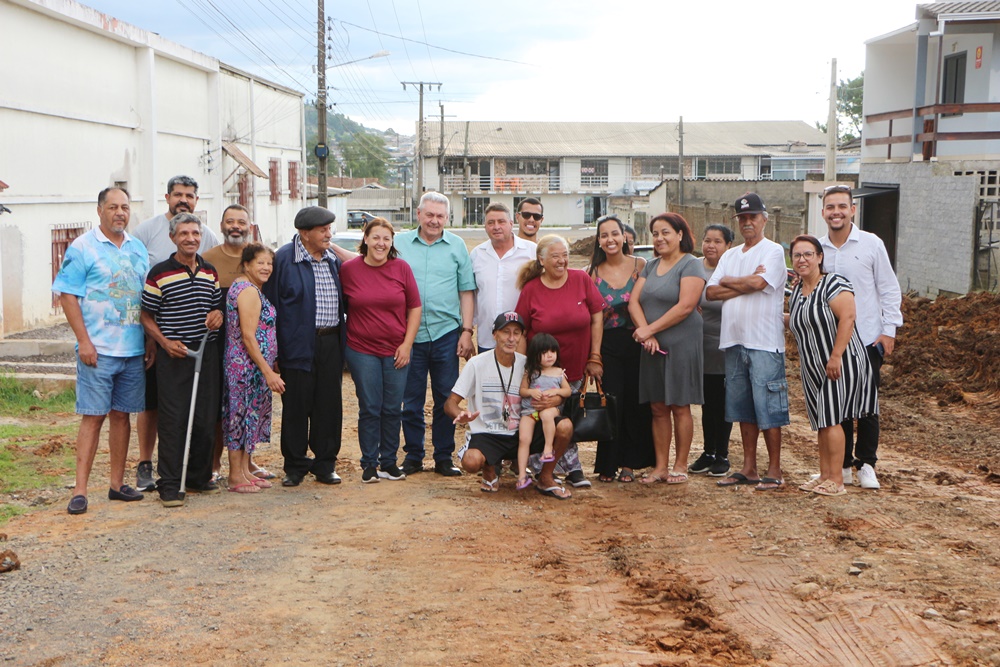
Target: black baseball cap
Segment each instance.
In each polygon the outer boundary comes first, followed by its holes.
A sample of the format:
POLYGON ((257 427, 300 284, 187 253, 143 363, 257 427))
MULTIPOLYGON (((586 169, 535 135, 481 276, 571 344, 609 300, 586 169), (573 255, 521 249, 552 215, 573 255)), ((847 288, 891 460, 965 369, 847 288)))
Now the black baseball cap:
POLYGON ((766 207, 760 197, 755 193, 748 192, 736 200, 734 207, 736 214, 732 217, 736 217, 742 214, 757 214, 766 212, 766 207))
POLYGON ((520 315, 515 311, 507 311, 497 316, 493 323, 492 332, 494 333, 510 323, 517 323, 523 331, 527 329, 520 315))

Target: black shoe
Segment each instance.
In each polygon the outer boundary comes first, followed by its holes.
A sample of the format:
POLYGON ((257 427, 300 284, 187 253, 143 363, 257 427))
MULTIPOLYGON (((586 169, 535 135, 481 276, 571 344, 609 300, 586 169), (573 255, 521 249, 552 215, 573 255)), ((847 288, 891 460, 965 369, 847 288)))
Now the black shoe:
POLYGON ((183 506, 185 501, 180 498, 179 493, 172 491, 164 491, 160 493, 160 501, 163 507, 170 508, 183 506))
POLYGON ((567 482, 574 487, 579 488, 587 488, 592 486, 592 483, 586 478, 581 470, 573 470, 568 473, 565 478, 566 482, 567 482))
POLYGON ((84 514, 88 508, 88 501, 86 496, 81 495, 77 495, 72 497, 67 507, 67 512, 72 515, 84 514))
POLYGON ((283 479, 281 484, 285 487, 295 487, 300 485, 304 476, 298 475, 287 474, 283 479))
POLYGON ((703 453, 695 462, 688 467, 688 473, 699 474, 707 473, 715 462, 715 457, 713 454, 703 453))
POLYGON ((123 485, 117 490, 113 489, 109 489, 108 496, 109 500, 115 500, 129 502, 142 500, 144 495, 128 485, 123 485))
POLYGON ((364 469, 362 477, 362 482, 366 484, 379 482, 379 475, 375 467, 368 467, 364 469))
POLYGON ((386 479, 394 481, 402 480, 406 479, 406 475, 397 465, 393 464, 389 466, 382 466, 378 473, 378 477, 382 479, 386 479))
POLYGON ((728 475, 731 466, 728 459, 718 459, 709 467, 708 475, 714 477, 724 477, 728 475))
POLYGON ((406 475, 409 476, 423 471, 423 467, 422 462, 414 461, 409 459, 405 459, 401 467, 401 471, 406 475))
POLYGON ((186 485, 186 491, 188 492, 199 493, 205 495, 213 495, 222 492, 219 486, 216 482, 210 481, 208 483, 198 486, 186 485))
POLYGON ((316 480, 321 483, 331 485, 341 484, 342 480, 338 474, 334 471, 329 473, 323 474, 315 474, 316 480))
POLYGON ((140 461, 137 467, 136 480, 136 489, 141 492, 152 491, 156 489, 156 484, 153 475, 152 461, 140 461))
POLYGON ((444 461, 435 463, 435 472, 440 475, 447 477, 452 477, 461 476, 462 472, 449 461, 444 461))

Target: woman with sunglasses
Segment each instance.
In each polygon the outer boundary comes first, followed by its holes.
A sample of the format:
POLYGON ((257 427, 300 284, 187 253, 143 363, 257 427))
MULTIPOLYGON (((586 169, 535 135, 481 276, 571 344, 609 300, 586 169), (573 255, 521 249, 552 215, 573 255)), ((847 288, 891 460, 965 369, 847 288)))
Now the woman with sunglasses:
POLYGON ((654 464, 650 409, 648 404, 640 404, 638 395, 640 346, 632 337, 635 327, 628 312, 629 303, 635 283, 646 264, 644 259, 631 257, 626 226, 613 214, 598 219, 593 254, 588 272, 604 300, 604 332, 600 348, 604 364, 603 389, 618 398, 617 436, 614 440, 598 442, 595 463, 599 481, 609 483, 616 480, 625 483, 634 482, 634 469, 650 467, 654 464))
POLYGON ((801 490, 829 496, 845 495, 842 465, 844 456, 845 436, 841 421, 878 413, 877 390, 868 356, 855 327, 856 309, 853 288, 850 282, 839 274, 822 272, 824 254, 821 245, 813 236, 803 235, 793 239, 790 250, 793 268, 800 278, 789 300, 789 314, 785 316, 786 324, 795 335, 800 355, 800 372, 810 424, 818 433, 820 476, 800 486, 801 490))

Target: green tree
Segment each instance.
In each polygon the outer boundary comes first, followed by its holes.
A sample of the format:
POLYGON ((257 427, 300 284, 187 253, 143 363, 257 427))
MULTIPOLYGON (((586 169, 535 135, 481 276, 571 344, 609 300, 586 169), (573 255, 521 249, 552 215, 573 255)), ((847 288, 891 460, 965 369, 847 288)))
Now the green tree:
POLYGON ((363 132, 359 132, 346 141, 339 141, 341 155, 344 161, 344 175, 356 178, 375 178, 384 183, 387 176, 387 166, 390 160, 390 155, 386 149, 382 137, 363 132))
MULTIPOLYGON (((864 81, 864 72, 849 80, 841 80, 838 85, 837 94, 838 144, 842 144, 860 138, 863 120, 862 108, 864 81)), ((816 128, 823 132, 827 132, 827 124, 816 122, 816 128)))

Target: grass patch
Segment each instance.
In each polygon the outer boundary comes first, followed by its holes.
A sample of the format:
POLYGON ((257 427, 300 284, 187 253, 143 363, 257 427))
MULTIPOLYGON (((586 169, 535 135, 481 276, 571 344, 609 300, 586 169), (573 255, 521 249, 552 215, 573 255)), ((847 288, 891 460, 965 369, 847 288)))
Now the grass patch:
POLYGON ((75 408, 75 390, 67 389, 52 395, 43 394, 41 398, 36 397, 33 389, 8 375, 0 375, 0 415, 13 416, 22 416, 32 412, 41 410, 47 412, 73 412, 75 408))
POLYGON ((19 505, 9 504, 0 504, 0 526, 4 525, 7 521, 16 516, 26 513, 28 510, 27 508, 19 505))
MULTIPOLYGON (((64 477, 73 474, 75 467, 75 443, 76 423, 63 425, 20 425, 0 424, 0 494, 19 494, 47 488, 60 486, 64 477)), ((28 508, 16 502, 0 502, 0 526, 12 517, 27 512, 28 508)))

